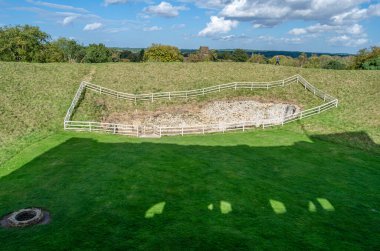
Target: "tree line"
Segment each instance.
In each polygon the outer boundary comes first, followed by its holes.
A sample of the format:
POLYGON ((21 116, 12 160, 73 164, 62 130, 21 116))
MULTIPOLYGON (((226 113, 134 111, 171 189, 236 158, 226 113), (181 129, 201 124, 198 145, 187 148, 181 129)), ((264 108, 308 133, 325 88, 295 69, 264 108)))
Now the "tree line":
MULTIPOLYGON (((47 63, 52 62, 93 63, 116 62, 187 62, 222 61, 247 62, 262 64, 275 64, 276 60, 276 56, 268 58, 261 54, 248 54, 244 49, 237 49, 233 51, 226 51, 210 50, 206 47, 201 47, 197 52, 187 52, 183 53, 176 47, 168 45, 153 44, 145 50, 143 49, 137 52, 107 47, 103 44, 91 44, 87 46, 83 46, 74 40, 65 38, 60 38, 52 40, 50 35, 35 26, 23 25, 25 26, 8 26, 0 27, 0 61, 7 61, 32 62, 47 63)), ((306 53, 302 53, 297 57, 278 55, 281 65, 310 68, 341 69, 355 69, 380 70, 380 47, 375 47, 368 49, 363 49, 353 56, 312 55, 308 57, 306 53)))

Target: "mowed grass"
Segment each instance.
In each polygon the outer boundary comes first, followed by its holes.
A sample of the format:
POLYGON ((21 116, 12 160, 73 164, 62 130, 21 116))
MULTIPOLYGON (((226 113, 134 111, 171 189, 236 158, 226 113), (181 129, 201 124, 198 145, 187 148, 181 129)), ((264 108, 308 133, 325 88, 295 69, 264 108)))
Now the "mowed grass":
POLYGON ((115 136, 68 133, 58 134, 41 142, 40 155, 32 160, 19 158, 19 164, 26 163, 21 168, 1 178, 0 203, 0 215, 28 206, 42 207, 51 211, 52 219, 50 224, 21 229, 0 229, 1 250, 167 250, 305 250, 378 250, 380 246, 379 156, 359 150, 321 140, 325 136, 313 137, 287 131, 279 129, 230 134, 167 138, 152 140, 141 140, 115 136), (213 210, 209 210, 211 203, 213 210))
MULTIPOLYGON (((22 229, 0 229, 0 250, 91 250, 95 249, 178 250, 264 250, 304 249, 317 250, 380 250, 380 129, 379 98, 380 92, 380 74, 376 71, 334 71, 233 63, 167 64, 32 64, 0 63, 0 127, 0 216, 20 208, 33 206, 45 208, 51 212, 52 220, 50 224, 22 229), (264 81, 277 80, 299 73, 311 83, 341 100, 339 107, 315 117, 272 129, 199 136, 169 137, 158 139, 139 139, 110 135, 62 132, 63 118, 79 84, 94 69, 93 83, 127 92, 141 93, 155 91, 185 90, 234 81, 264 81), (152 218, 144 217, 161 211, 152 218)), ((209 98, 227 98, 245 95, 266 100, 281 100, 299 102, 308 106, 317 100, 295 87, 294 92, 280 89, 272 92, 225 92, 209 98)), ((87 93, 78 111, 98 118, 103 110, 94 104, 103 98, 87 93)), ((107 100, 108 104, 119 109, 119 104, 107 100)), ((150 106, 168 105, 165 101, 150 106)))

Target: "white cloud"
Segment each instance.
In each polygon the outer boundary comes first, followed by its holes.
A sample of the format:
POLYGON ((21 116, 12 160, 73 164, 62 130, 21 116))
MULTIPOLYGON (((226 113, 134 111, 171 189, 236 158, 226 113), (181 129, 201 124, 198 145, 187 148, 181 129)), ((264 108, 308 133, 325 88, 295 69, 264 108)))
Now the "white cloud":
POLYGON ((287 33, 298 36, 299 35, 309 34, 322 33, 329 33, 348 34, 362 36, 366 36, 366 34, 364 31, 362 26, 358 24, 348 25, 335 25, 321 24, 317 23, 319 24, 312 25, 305 28, 295 28, 291 30, 287 33))
POLYGON ((338 46, 356 47, 361 46, 369 42, 367 38, 359 38, 351 37, 346 35, 342 35, 342 36, 333 37, 329 39, 330 44, 332 44, 338 46))
POLYGON ((210 21, 207 25, 203 30, 199 32, 198 36, 212 36, 216 34, 225 33, 229 32, 229 31, 237 26, 239 22, 235 20, 227 20, 223 17, 211 16, 210 21))
POLYGON ((71 24, 74 20, 78 18, 78 16, 68 16, 64 18, 62 22, 63 25, 65 26, 71 24))
POLYGON ((104 2, 105 6, 116 4, 121 4, 126 3, 129 1, 127 0, 105 0, 104 2))
POLYGON ((78 8, 73 6, 67 5, 57 4, 48 2, 38 1, 31 0, 27 0, 27 2, 32 4, 34 5, 46 7, 51 8, 60 9, 64 10, 75 11, 80 12, 87 13, 90 12, 83 8, 78 8))
POLYGON ((308 33, 308 31, 306 29, 302 28, 295 28, 291 30, 287 33, 294 35, 302 35, 308 33))
POLYGON ((176 17, 178 16, 180 11, 187 10, 187 7, 183 6, 174 6, 167 2, 164 2, 164 1, 157 5, 152 5, 145 8, 144 7, 144 12, 154 15, 166 17, 176 17))
POLYGON ((328 20, 333 16, 338 15, 351 9, 356 7, 361 3, 369 1, 367 0, 340 0, 339 2, 335 0, 313 0, 309 1, 303 0, 270 0, 272 1, 264 0, 232 0, 224 6, 219 15, 232 19, 244 21, 251 21, 255 24, 258 24, 267 27, 274 26, 282 22, 289 20, 316 20, 321 22, 328 20))
POLYGON ((146 27, 142 29, 145 31, 158 31, 162 30, 162 27, 157 26, 154 26, 150 27, 146 27))
POLYGON ((86 25, 83 29, 85 31, 92 31, 97 30, 103 27, 103 24, 98 22, 94 22, 96 23, 91 23, 86 25))

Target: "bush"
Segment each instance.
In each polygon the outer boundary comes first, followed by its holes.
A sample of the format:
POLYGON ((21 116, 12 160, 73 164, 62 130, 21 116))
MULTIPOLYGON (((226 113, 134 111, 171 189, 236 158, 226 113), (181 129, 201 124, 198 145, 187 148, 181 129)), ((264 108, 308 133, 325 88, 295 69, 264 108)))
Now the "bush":
POLYGON ((365 66, 368 69, 376 69, 376 61, 379 56, 380 58, 380 47, 373 46, 370 50, 368 49, 363 49, 359 51, 354 60, 353 67, 353 68, 358 69, 366 69, 365 66))
POLYGON ((232 60, 236 62, 245 62, 249 59, 248 54, 244 51, 246 50, 240 49, 236 49, 232 54, 232 60))
POLYGON ((267 59, 264 55, 258 54, 253 54, 249 60, 249 62, 262 64, 266 64, 267 63, 267 59))
POLYGON ((337 60, 331 60, 329 61, 325 64, 322 66, 322 68, 327 69, 342 70, 346 69, 346 65, 343 63, 337 60))
POLYGON ((179 62, 183 61, 183 57, 180 52, 180 51, 177 47, 166 45, 153 44, 153 45, 146 50, 144 54, 144 61, 153 62, 179 62))
POLYGON ((365 61, 362 65, 362 68, 366 70, 380 70, 380 57, 375 58, 371 59, 365 61))
POLYGON ((86 54, 83 60, 84 62, 89 63, 101 63, 108 62, 112 61, 112 52, 103 44, 90 44, 86 49, 86 54))

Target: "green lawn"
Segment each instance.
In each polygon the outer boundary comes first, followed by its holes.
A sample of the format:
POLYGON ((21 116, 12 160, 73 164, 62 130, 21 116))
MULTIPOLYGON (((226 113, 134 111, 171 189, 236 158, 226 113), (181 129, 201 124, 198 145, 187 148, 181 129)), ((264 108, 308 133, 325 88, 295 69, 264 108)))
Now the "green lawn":
MULTIPOLYGON (((335 71, 234 63, 166 64, 34 64, 0 63, 0 216, 24 207, 36 206, 49 210, 52 216, 51 224, 21 229, 0 229, 0 250, 91 250, 98 249, 121 250, 285 250, 380 250, 380 108, 380 75, 378 71, 335 71), (139 139, 112 135, 63 132, 63 118, 80 81, 92 72, 92 83, 127 92, 139 92, 183 90, 235 81, 264 81, 277 80, 299 73, 314 85, 339 99, 340 106, 318 116, 279 127, 223 134, 177 137, 164 137, 160 139, 139 139)), ((228 92, 209 97, 225 98, 246 95, 256 98, 295 101, 307 106, 314 102, 312 97, 298 91, 280 89, 272 92, 228 92)), ((76 116, 101 116, 97 102, 105 102, 109 109, 120 109, 119 104, 87 93, 76 116)), ((156 102, 153 106, 168 104, 156 102)))
POLYGON ((322 140, 335 135, 305 136, 285 129, 277 129, 220 135, 177 137, 149 140, 141 140, 115 136, 74 133, 59 133, 26 150, 24 156, 9 162, 9 169, 14 165, 24 165, 0 179, 0 215, 5 214, 20 207, 37 206, 50 210, 52 217, 51 224, 23 229, 0 229, 1 250, 111 249, 164 250, 211 250, 262 249, 275 250, 294 249, 322 250, 326 249, 375 250, 380 248, 380 224, 379 177, 380 159, 377 155, 322 140), (207 208, 212 204, 213 211, 207 208))

